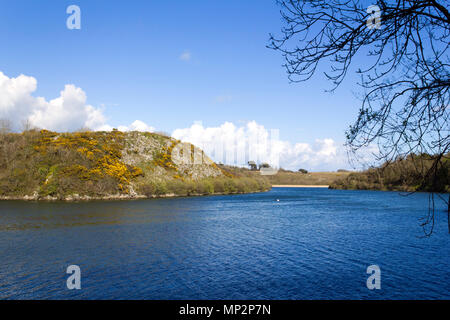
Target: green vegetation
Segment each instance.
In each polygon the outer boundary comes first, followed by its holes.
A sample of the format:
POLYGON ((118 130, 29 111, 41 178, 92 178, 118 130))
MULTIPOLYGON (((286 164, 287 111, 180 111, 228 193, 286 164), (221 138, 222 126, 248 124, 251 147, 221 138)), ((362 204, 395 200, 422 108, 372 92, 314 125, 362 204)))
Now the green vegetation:
POLYGON ((434 162, 433 158, 428 155, 410 155, 405 158, 400 158, 392 163, 383 165, 377 168, 372 168, 362 172, 352 173, 346 178, 332 183, 330 187, 336 189, 350 189, 373 190, 396 191, 403 191, 412 192, 417 191, 450 192, 450 160, 448 156, 441 159, 436 171, 436 176, 427 174, 435 170, 430 170, 434 162))
POLYGON ((244 178, 239 178, 218 177, 214 178, 208 178, 197 180, 180 181, 182 180, 155 181, 151 183, 141 185, 139 191, 148 197, 169 194, 173 194, 179 196, 206 195, 221 194, 234 194, 239 193, 262 192, 270 189, 270 184, 266 179, 244 178))
MULTIPOLYGON (((64 133, 31 130, 20 133, 0 133, 0 198, 67 199, 151 197, 170 195, 178 195, 182 196, 197 195, 240 193, 266 191, 270 189, 270 182, 260 177, 238 177, 220 169, 202 153, 207 161, 201 164, 185 163, 178 165, 172 157, 172 151, 180 141, 153 133, 141 133, 137 132, 125 133, 115 130, 111 132, 86 132, 64 133)), ((194 146, 190 145, 188 150, 194 150, 194 146)))

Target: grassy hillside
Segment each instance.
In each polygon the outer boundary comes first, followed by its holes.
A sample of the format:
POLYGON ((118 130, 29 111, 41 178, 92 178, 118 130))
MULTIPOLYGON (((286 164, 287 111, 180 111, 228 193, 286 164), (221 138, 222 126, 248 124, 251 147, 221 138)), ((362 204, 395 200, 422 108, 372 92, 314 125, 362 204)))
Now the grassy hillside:
POLYGON ((270 189, 270 184, 262 177, 237 177, 221 169, 200 150, 193 146, 160 134, 135 132, 125 133, 117 131, 107 132, 92 132, 58 133, 44 130, 40 131, 29 131, 19 134, 14 133, 0 134, 0 196, 4 199, 68 199, 153 197, 168 195, 200 195, 220 193, 233 193, 263 191, 270 189))
MULTIPOLYGON (((281 169, 274 175, 263 176, 273 185, 329 185, 338 180, 344 179, 351 174, 348 172, 311 172, 307 173, 295 172, 281 169)), ((246 168, 226 166, 221 164, 219 167, 231 173, 236 176, 253 177, 261 177, 260 171, 252 171, 246 168)))
POLYGON ((450 161, 448 156, 441 161, 434 183, 431 177, 424 180, 423 178, 431 167, 432 163, 428 155, 411 155, 389 164, 385 164, 378 168, 373 168, 362 172, 352 173, 346 178, 335 182, 331 184, 331 188, 340 189, 354 189, 395 191, 409 191, 407 192, 420 191, 450 192, 450 161))
POLYGON ((329 185, 337 180, 343 179, 349 175, 349 172, 314 172, 304 173, 280 170, 276 175, 268 177, 269 181, 274 185, 329 185))

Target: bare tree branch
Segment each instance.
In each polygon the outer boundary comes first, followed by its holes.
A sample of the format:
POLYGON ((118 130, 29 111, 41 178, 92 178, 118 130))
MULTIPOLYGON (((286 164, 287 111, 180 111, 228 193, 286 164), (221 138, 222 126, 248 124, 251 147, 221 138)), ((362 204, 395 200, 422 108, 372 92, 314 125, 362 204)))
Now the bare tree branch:
MULTIPOLYGON (((448 159, 450 151, 450 128, 449 124, 450 110, 450 14, 447 1, 435 0, 420 1, 412 0, 380 0, 377 4, 381 11, 381 28, 369 28, 367 23, 372 21, 374 15, 360 0, 278 0, 285 25, 279 37, 271 35, 268 47, 281 52, 285 60, 284 65, 291 82, 307 81, 319 70, 324 69, 325 77, 332 82, 331 91, 336 89, 344 80, 349 72, 355 71, 361 78, 359 84, 363 93, 360 110, 356 121, 347 131, 347 145, 352 153, 370 145, 377 145, 379 151, 378 159, 388 163, 411 154, 428 155, 435 162, 422 178, 424 182, 434 179, 444 159, 448 159)), ((427 224, 434 225, 434 200, 433 196, 432 215, 426 219, 427 224)))

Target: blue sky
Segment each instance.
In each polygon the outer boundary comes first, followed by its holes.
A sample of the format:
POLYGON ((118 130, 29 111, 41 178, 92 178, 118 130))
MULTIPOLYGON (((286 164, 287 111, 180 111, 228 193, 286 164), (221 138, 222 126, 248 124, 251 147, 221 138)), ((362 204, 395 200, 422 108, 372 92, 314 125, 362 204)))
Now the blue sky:
MULTIPOLYGON (((7 78, 15 78, 22 74, 37 79, 37 88, 32 95, 50 100, 58 97, 66 84, 71 84, 83 90, 87 97, 87 104, 102 110, 108 124, 114 126, 129 124, 136 120, 142 121, 159 131, 172 132, 177 129, 191 127, 195 121, 201 121, 205 127, 217 127, 229 121, 239 127, 253 121, 267 129, 279 129, 281 139, 293 145, 297 143, 315 144, 318 139, 332 139, 338 146, 345 141, 344 132, 356 117, 359 104, 352 91, 356 89, 353 75, 334 93, 325 93, 332 86, 320 73, 307 83, 290 84, 282 66, 283 60, 279 53, 266 48, 270 32, 278 34, 282 24, 278 8, 274 0, 220 1, 202 0, 184 1, 105 1, 101 0, 71 1, 56 0, 50 1, 0 0, 0 37, 2 45, 0 52, 0 70, 7 78), (73 3, 81 8, 81 30, 67 30, 66 25, 66 8, 73 3)), ((316 169, 331 169, 326 164, 316 169)))

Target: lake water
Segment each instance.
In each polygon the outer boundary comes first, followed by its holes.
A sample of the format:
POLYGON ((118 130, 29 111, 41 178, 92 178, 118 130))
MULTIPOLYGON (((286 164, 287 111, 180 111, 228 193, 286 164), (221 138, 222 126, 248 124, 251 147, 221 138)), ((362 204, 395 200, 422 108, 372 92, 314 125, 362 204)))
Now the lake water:
POLYGON ((419 219, 427 213, 428 194, 416 194, 406 197, 393 192, 349 191, 318 189, 279 188, 267 193, 245 195, 111 202, 66 203, 0 202, 0 298, 19 299, 450 299, 450 236, 447 230, 447 216, 445 203, 438 200, 434 235, 424 239, 419 219), (66 267, 74 264, 81 267, 81 290, 68 290, 66 286, 66 267), (368 265, 378 265, 381 269, 381 290, 369 291, 366 286, 368 265))

